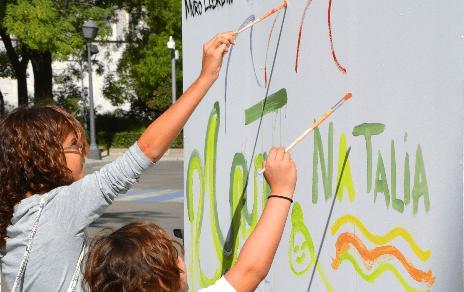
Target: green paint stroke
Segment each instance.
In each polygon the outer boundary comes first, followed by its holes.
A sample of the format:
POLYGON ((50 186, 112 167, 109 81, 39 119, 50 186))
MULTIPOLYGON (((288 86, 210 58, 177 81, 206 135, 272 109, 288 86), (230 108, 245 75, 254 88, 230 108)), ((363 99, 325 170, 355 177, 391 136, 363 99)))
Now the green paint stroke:
MULTIPOLYGON (((255 179, 256 179, 259 177, 262 181, 262 208, 264 209, 265 206, 269 195, 270 195, 271 192, 270 187, 266 180, 265 180, 263 175, 257 175, 257 172, 264 167, 264 162, 267 158, 267 154, 265 151, 262 155, 263 160, 260 167, 255 169, 255 179)), ((258 165, 255 159, 255 167, 258 165)), ((256 180, 255 181, 256 184, 256 180)))
POLYGON ((327 157, 327 165, 324 154, 324 149, 320 132, 319 128, 314 128, 314 136, 313 159, 313 166, 312 189, 312 203, 316 204, 318 200, 318 187, 319 189, 318 180, 318 165, 320 161, 320 167, 324 190, 325 199, 327 200, 331 198, 332 194, 333 172, 333 124, 332 121, 329 125, 327 157))
POLYGON ((195 172, 200 180, 199 184, 200 190, 200 195, 201 197, 204 191, 203 188, 204 187, 203 176, 202 162, 201 161, 200 155, 197 150, 194 150, 190 156, 187 173, 186 183, 187 205, 188 214, 189 222, 194 223, 194 209, 193 211, 194 206, 193 199, 194 201, 193 187, 195 172))
POLYGON ((245 110, 245 125, 249 125, 259 119, 263 116, 269 113, 274 112, 281 108, 287 104, 287 89, 283 88, 266 98, 268 99, 263 100, 249 108, 245 110))
POLYGON ((206 188, 205 189, 206 193, 209 193, 210 199, 210 211, 211 229, 211 233, 217 257, 222 265, 223 259, 224 236, 218 220, 218 216, 216 194, 216 170, 217 142, 220 120, 220 111, 218 102, 216 102, 213 107, 212 111, 209 118, 206 136, 204 155, 205 159, 204 175, 206 188))
MULTIPOLYGON (((194 289, 195 278, 198 278, 199 285, 203 287, 210 286, 223 274, 227 271, 238 258, 238 249, 240 241, 239 234, 249 235, 259 220, 258 208, 258 193, 255 187, 253 208, 251 212, 245 211, 246 185, 246 180, 248 176, 248 167, 244 156, 240 153, 235 154, 230 173, 229 198, 230 211, 232 223, 230 227, 232 231, 231 237, 226 238, 220 226, 216 195, 216 168, 218 144, 218 134, 220 122, 220 105, 216 102, 213 107, 209 118, 205 137, 204 160, 203 165, 199 152, 195 149, 191 154, 188 165, 186 181, 187 211, 191 229, 191 248, 189 268, 190 274, 190 289, 194 289), (203 223, 205 198, 209 194, 209 216, 212 240, 217 259, 219 264, 211 275, 207 275, 201 268, 200 240, 203 223), (194 180, 198 180, 199 187, 198 194, 194 191, 194 180), (196 214, 194 208, 194 199, 198 195, 198 202, 196 214), (248 230, 245 222, 249 225, 248 230)), ((255 156, 255 184, 257 184, 257 170, 261 168, 266 155, 265 153, 255 156)), ((262 187, 263 205, 270 190, 264 178, 262 187)))
POLYGON ((232 206, 231 210, 232 226, 233 233, 229 237, 230 242, 226 244, 226 250, 234 255, 234 258, 232 262, 236 260, 238 252, 239 242, 238 234, 241 229, 242 236, 244 236, 244 220, 242 220, 242 214, 244 206, 246 203, 246 182, 248 175, 248 171, 246 159, 242 153, 236 153, 234 156, 230 173, 229 202, 230 206, 232 206))
POLYGON ((385 198, 386 207, 389 208, 390 204, 390 193, 384 164, 382 156, 380 151, 379 149, 378 156, 377 165, 377 169, 375 179, 374 198, 374 202, 376 201, 378 192, 379 193, 383 193, 385 198))
POLYGON ((385 124, 375 123, 365 123, 354 127, 353 132, 352 131, 353 136, 364 136, 366 145, 367 163, 367 192, 370 192, 372 184, 372 136, 380 134, 384 132, 385 128, 385 124))
MULTIPOLYGON (((354 202, 356 194, 355 191, 352 175, 350 162, 348 157, 345 167, 345 169, 343 172, 343 177, 341 177, 340 185, 337 194, 337 200, 342 201, 345 190, 346 189, 348 193, 349 199, 351 203, 354 202)), ((340 137, 339 149, 338 170, 337 178, 339 179, 341 175, 343 168, 343 162, 348 150, 345 133, 342 133, 340 137)))
POLYGON ((378 278, 385 272, 390 271, 394 275, 405 290, 409 292, 420 292, 431 291, 429 290, 417 289, 410 286, 403 277, 398 271, 395 266, 389 263, 381 263, 373 272, 369 274, 365 273, 358 263, 352 255, 347 253, 343 253, 340 258, 341 262, 345 261, 349 261, 353 266, 356 272, 366 281, 371 283, 375 282, 377 278, 378 278))
POLYGON ((392 205, 394 209, 401 213, 405 212, 404 211, 404 202, 400 199, 397 198, 396 187, 396 162, 395 147, 394 140, 392 140, 391 143, 391 158, 390 156, 391 164, 391 193, 392 205))
POLYGON ((422 150, 419 144, 416 151, 415 163, 414 180, 414 184, 412 192, 413 200, 413 213, 417 215, 418 209, 418 202, 421 197, 425 198, 424 199, 424 203, 426 212, 428 212, 430 208, 430 202, 429 193, 426 174, 424 161, 423 158, 422 150))
POLYGON ((404 203, 405 205, 409 205, 410 201, 410 166, 409 153, 406 152, 404 163, 404 203))
POLYGON ((190 287, 194 287, 194 275, 195 267, 199 268, 199 263, 195 262, 195 257, 198 253, 197 249, 201 231, 200 227, 201 222, 199 218, 202 217, 204 204, 203 187, 204 187, 202 163, 198 151, 194 150, 191 155, 188 166, 186 182, 187 207, 188 211, 188 216, 190 224, 191 234, 191 239, 190 260, 189 264, 190 282, 190 287), (195 176, 195 172, 198 175, 200 191, 199 192, 199 198, 197 216, 195 222, 194 212, 193 207, 194 209, 193 198, 194 200, 193 180, 195 176))
MULTIPOLYGON (((298 202, 295 202, 292 211, 291 217, 292 227, 290 236, 288 253, 289 257, 289 264, 292 271, 296 276, 302 276, 309 271, 309 270, 315 262, 316 257, 312 238, 304 222, 303 212, 301 206, 298 202), (299 245, 295 245, 295 238, 297 234, 303 235, 304 241, 299 245)), ((316 268, 328 292, 332 292, 333 289, 324 272, 319 263, 316 268)))
POLYGON ((292 271, 295 275, 300 276, 304 275, 311 267, 315 260, 315 256, 314 245, 310 234, 304 222, 303 212, 301 206, 298 202, 295 202, 292 210, 291 217, 292 227, 289 242, 289 261, 290 267, 292 271), (304 241, 299 245, 295 245, 295 238, 297 234, 303 235, 304 241), (301 265, 306 259, 306 265, 302 266, 301 265), (297 267, 295 264, 296 261, 301 267, 297 267))

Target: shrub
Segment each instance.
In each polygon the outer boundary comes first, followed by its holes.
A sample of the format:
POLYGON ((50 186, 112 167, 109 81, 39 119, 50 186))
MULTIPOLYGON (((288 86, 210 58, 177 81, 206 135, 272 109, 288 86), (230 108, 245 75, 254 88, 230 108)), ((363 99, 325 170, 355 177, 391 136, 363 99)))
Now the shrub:
MULTIPOLYGON (((128 148, 134 144, 138 139, 141 135, 145 129, 138 129, 140 130, 118 132, 116 133, 100 131, 97 135, 97 139, 99 146, 107 150, 111 148, 128 148)), ((171 145, 172 148, 183 148, 183 133, 181 132, 174 141, 171 145)))

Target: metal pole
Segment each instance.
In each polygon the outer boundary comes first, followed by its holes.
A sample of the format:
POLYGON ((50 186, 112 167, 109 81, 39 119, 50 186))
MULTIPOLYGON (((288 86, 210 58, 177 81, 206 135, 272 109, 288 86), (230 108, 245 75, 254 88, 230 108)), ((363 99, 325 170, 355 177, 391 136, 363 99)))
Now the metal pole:
POLYGON ((89 42, 87 45, 88 59, 88 63, 89 85, 89 99, 90 111, 89 109, 90 117, 90 144, 89 151, 87 157, 93 159, 101 160, 101 155, 98 147, 96 143, 95 124, 94 108, 93 93, 92 73, 91 58, 91 52, 90 48, 91 44, 89 42))
POLYGON ((81 87, 81 94, 82 104, 83 114, 82 112, 84 123, 84 127, 87 131, 88 128, 88 125, 87 120, 88 122, 87 115, 87 105, 85 93, 84 80, 84 75, 83 64, 82 60, 79 60, 80 71, 81 87))
POLYGON ((171 49, 172 53, 171 55, 172 57, 171 61, 172 69, 172 103, 174 104, 176 101, 176 63, 175 49, 171 49))

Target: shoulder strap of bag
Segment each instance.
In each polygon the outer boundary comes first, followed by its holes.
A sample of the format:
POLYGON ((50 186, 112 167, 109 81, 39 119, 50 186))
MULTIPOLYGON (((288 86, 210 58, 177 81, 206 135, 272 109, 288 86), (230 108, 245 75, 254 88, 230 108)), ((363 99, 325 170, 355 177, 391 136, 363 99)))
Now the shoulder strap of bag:
MULTIPOLYGON (((40 202, 38 214, 34 222, 32 230, 29 236, 29 240, 18 272, 16 276, 14 284, 11 292, 16 292, 19 286, 19 284, 23 277, 24 273, 30 254, 33 241, 38 228, 38 223, 47 200, 49 194, 44 194, 42 197, 40 202)), ((87 249, 86 243, 84 241, 78 261, 77 261, 75 269, 69 286, 67 292, 74 292, 77 285, 79 279, 80 269, 81 264, 87 249)))
POLYGON ((85 254, 87 250, 87 247, 85 241, 84 241, 79 258, 76 264, 75 270, 69 286, 67 292, 74 292, 78 282, 80 273, 80 267, 83 260, 85 254))
POLYGON ((16 292, 16 290, 22 278, 29 258, 33 241, 34 238, 38 228, 38 223, 48 197, 48 193, 43 195, 42 196, 40 201, 39 210, 37 216, 34 222, 33 227, 28 239, 28 243, 22 260, 17 274, 15 280, 13 287, 11 291, 12 292, 16 292))

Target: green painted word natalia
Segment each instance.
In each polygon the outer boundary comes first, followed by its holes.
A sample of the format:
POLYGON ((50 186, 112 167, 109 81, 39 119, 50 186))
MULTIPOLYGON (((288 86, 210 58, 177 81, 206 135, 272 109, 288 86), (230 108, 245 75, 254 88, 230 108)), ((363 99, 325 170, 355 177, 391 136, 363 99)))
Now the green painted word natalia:
MULTIPOLYGON (((269 187, 258 171, 262 168, 267 153, 260 153, 255 156, 251 168, 242 153, 235 153, 230 170, 229 190, 230 226, 228 232, 224 234, 219 222, 216 194, 216 166, 218 146, 218 136, 220 121, 220 106, 216 101, 210 114, 205 139, 203 158, 197 149, 193 151, 189 160, 186 178, 186 189, 188 218, 191 227, 190 242, 191 249, 189 262, 190 280, 190 288, 194 289, 195 279, 198 279, 199 285, 203 287, 210 285, 231 267, 238 257, 238 248, 256 226, 259 217, 258 210, 259 203, 263 207, 270 192, 269 187), (218 262, 212 273, 205 273, 201 266, 200 241, 203 224, 205 201, 209 197, 209 214, 211 239, 218 262), (252 210, 248 210, 246 201, 249 184, 249 169, 252 169, 253 195, 252 210)), ((410 178, 411 174, 409 153, 405 153, 404 164, 403 199, 398 198, 396 184, 396 162, 395 143, 392 139, 390 154, 390 178, 386 174, 383 155, 379 150, 376 162, 376 171, 374 179, 374 201, 381 192, 384 196, 387 208, 392 204, 394 209, 403 213, 404 207, 410 204, 412 194, 413 211, 416 215, 419 205, 419 199, 423 198, 425 210, 429 212, 430 204, 424 161, 421 148, 418 144, 415 156, 414 178, 412 192, 410 178)), ((325 200, 331 199, 334 182, 333 171, 333 124, 330 122, 328 131, 327 160, 325 155, 320 130, 316 127, 314 134, 312 187, 312 203, 318 203, 318 179, 321 174, 325 200)), ((303 222, 301 207, 296 204, 292 213, 292 231, 289 255, 290 265, 294 274, 303 275, 314 260, 312 240, 303 222), (301 242, 294 238, 301 238, 301 242)), ((372 169, 373 165, 372 150, 372 137, 381 134, 386 127, 382 124, 362 124, 354 127, 352 135, 356 137, 360 136, 364 137, 366 147, 367 181, 367 192, 372 192, 372 169)), ((351 202, 355 201, 355 194, 350 161, 347 161, 344 173, 337 196, 340 201, 346 191, 351 202)), ((338 177, 340 176, 341 166, 348 147, 346 135, 342 133, 339 140, 338 177)), ((281 99, 286 96, 284 90, 275 95, 281 99)), ((329 291, 330 284, 324 281, 329 291)), ((323 271, 319 270, 320 275, 324 278, 323 271)), ((255 118, 249 118, 250 123, 255 118)))
MULTIPOLYGON (((372 192, 372 184, 374 181, 374 200, 375 202, 379 193, 383 194, 387 208, 392 205, 393 209, 403 214, 406 205, 410 204, 412 195, 412 203, 413 213, 417 214, 419 207, 419 202, 422 197, 426 213, 430 208, 430 201, 424 160, 421 147, 422 146, 418 145, 415 155, 415 162, 412 192, 411 191, 411 178, 410 157, 408 152, 405 153, 403 167, 403 195, 402 200, 397 192, 397 167, 395 145, 395 141, 392 140, 390 146, 390 176, 388 177, 385 169, 384 156, 379 149, 377 156, 375 178, 372 177, 373 171, 373 159, 372 140, 374 136, 382 134, 385 129, 385 125, 377 123, 366 123, 355 126, 352 133, 356 137, 360 136, 364 137, 366 152, 366 177, 367 193, 372 192)), ((327 161, 324 154, 324 149, 319 128, 314 130, 313 165, 312 194, 312 202, 317 204, 318 198, 318 186, 319 170, 322 177, 325 200, 331 199, 334 182, 333 175, 333 123, 329 124, 327 147, 327 161)), ((341 200, 346 189, 351 202, 355 200, 355 190, 352 179, 350 161, 348 161, 346 167, 337 196, 341 200)), ((340 136, 338 167, 338 178, 341 168, 341 163, 347 148, 346 141, 346 136, 343 132, 340 136)))

